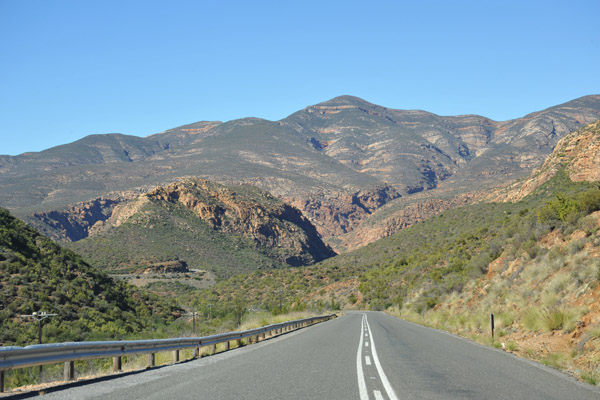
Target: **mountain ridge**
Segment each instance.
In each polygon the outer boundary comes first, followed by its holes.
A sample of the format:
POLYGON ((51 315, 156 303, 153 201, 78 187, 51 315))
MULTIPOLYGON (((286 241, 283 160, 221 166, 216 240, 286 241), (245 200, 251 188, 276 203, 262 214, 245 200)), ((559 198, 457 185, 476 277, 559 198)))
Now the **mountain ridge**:
MULTIPOLYGON (((143 138, 133 138, 123 135, 89 137, 75 143, 20 158, 0 156, 0 204, 30 222, 34 213, 62 210, 72 204, 98 198, 113 198, 126 191, 144 192, 157 185, 165 185, 185 177, 199 177, 226 184, 249 184, 258 186, 300 209, 329 243, 335 242, 338 235, 347 234, 373 214, 374 210, 360 210, 356 201, 360 193, 370 192, 379 199, 376 188, 387 186, 397 193, 378 203, 380 207, 397 199, 438 188, 458 194, 475 189, 483 190, 525 176, 542 163, 563 135, 600 118, 600 95, 590 95, 512 120, 499 122, 475 115, 445 117, 419 110, 395 110, 376 105, 353 96, 341 96, 300 110, 278 121, 248 118, 224 122, 205 121, 184 125, 143 138)), ((46 231, 51 228, 35 226, 46 231)))

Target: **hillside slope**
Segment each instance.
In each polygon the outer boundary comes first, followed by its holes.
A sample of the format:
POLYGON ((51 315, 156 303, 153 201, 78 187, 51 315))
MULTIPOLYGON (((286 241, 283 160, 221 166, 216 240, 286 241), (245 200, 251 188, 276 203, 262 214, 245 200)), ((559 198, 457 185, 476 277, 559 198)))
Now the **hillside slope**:
POLYGON ((115 270, 136 270, 158 262, 183 261, 191 268, 216 272, 218 276, 230 276, 237 273, 263 269, 312 264, 334 255, 333 251, 323 243, 313 225, 296 209, 283 203, 265 191, 249 186, 224 186, 205 180, 188 179, 155 189, 132 200, 117 205, 109 219, 94 225, 91 237, 67 245, 84 256, 95 265, 115 270))
MULTIPOLYGON (((567 371, 590 383, 600 383, 600 184, 596 179, 600 164, 595 162, 600 126, 596 123, 578 130, 563 140, 544 165, 555 172, 537 188, 517 202, 483 202, 452 208, 357 250, 342 254, 302 270, 261 272, 219 283, 206 298, 244 296, 246 302, 266 309, 341 308, 367 308, 387 311, 417 322, 448 330, 478 341, 495 346, 567 371), (496 336, 492 339, 489 324, 490 313, 496 316, 496 336), (584 176, 592 181, 578 180, 584 176), (279 302, 276 291, 281 290, 279 302)), ((201 307, 206 307, 205 297, 201 295, 193 300, 201 307)))
MULTIPOLYGON (((518 198, 519 202, 483 203, 453 209, 359 250, 325 261, 322 265, 330 269, 350 263, 359 273, 359 287, 361 303, 377 309, 386 309, 403 317, 444 329, 505 349, 567 371, 590 383, 600 383, 600 307, 600 197, 598 151, 600 124, 594 123, 570 134, 561 141, 554 152, 530 178, 501 192, 507 198, 518 198), (488 324, 491 312, 496 316, 496 338, 492 339, 488 324)), ((325 296, 336 295, 338 285, 332 287, 325 296)))
POLYGON ((108 338, 116 339, 128 336, 173 320, 181 310, 149 294, 113 280, 104 273, 90 266, 72 252, 64 249, 15 218, 6 210, 0 208, 0 345, 26 345, 37 343, 37 323, 19 316, 41 311, 59 314, 45 321, 43 342, 75 341, 108 338))

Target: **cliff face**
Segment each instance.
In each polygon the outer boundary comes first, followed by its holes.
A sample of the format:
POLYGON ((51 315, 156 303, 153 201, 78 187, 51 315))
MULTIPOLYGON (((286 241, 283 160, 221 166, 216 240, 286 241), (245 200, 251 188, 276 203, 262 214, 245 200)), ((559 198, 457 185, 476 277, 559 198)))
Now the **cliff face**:
POLYGON ((116 205, 123 201, 122 199, 107 199, 99 198, 87 202, 83 202, 68 206, 66 209, 53 211, 34 213, 27 221, 47 236, 54 240, 60 240, 77 241, 89 236, 93 232, 93 228, 109 218, 116 205))
POLYGON ((312 221, 326 240, 331 240, 352 230, 366 219, 382 206, 392 200, 401 197, 397 191, 386 184, 382 184, 350 194, 342 192, 329 193, 315 192, 304 198, 284 199, 298 209, 312 221))

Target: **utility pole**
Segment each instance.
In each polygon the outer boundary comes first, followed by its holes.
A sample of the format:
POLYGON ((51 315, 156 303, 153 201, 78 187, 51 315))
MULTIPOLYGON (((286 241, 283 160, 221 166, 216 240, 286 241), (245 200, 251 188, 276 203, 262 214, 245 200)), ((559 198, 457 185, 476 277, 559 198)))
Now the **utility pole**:
MULTIPOLYGON (((38 343, 42 345, 42 321, 47 318, 50 317, 58 315, 56 314, 52 314, 42 311, 40 312, 33 312, 32 314, 28 315, 21 315, 21 317, 28 317, 34 319, 38 322, 38 343)), ((41 383, 42 377, 43 367, 41 364, 39 367, 39 380, 41 383)))
POLYGON ((197 312, 190 312, 186 314, 192 316, 193 328, 193 332, 195 336, 196 334, 196 316, 200 314, 197 312))

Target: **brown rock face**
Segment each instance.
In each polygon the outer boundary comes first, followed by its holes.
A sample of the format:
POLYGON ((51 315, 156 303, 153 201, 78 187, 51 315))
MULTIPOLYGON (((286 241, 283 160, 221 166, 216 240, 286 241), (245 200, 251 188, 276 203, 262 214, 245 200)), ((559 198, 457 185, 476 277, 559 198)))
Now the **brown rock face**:
POLYGON ((599 120, 567 135, 559 141, 555 149, 540 168, 536 169, 528 179, 523 182, 518 182, 504 189, 495 192, 488 198, 495 201, 519 201, 549 180, 560 170, 565 167, 572 181, 600 181, 600 120, 599 120))
POLYGON ((35 213, 28 221, 34 226, 40 229, 42 233, 55 240, 60 240, 77 241, 89 236, 93 230, 99 226, 110 217, 115 206, 120 203, 123 199, 107 199, 99 198, 87 202, 83 202, 68 206, 64 211, 54 211, 35 213))
POLYGON ((482 194, 478 192, 472 192, 459 195, 448 199, 432 198, 428 198, 423 195, 423 198, 406 204, 395 204, 403 199, 398 199, 374 213, 371 219, 367 219, 352 231, 339 237, 339 244, 335 251, 352 251, 371 243, 384 237, 390 236, 401 230, 423 221, 447 210, 474 202, 481 198, 482 194))
POLYGON ((225 233, 239 235, 252 239, 257 245, 272 249, 277 249, 281 261, 292 266, 308 265, 335 255, 334 251, 323 243, 315 227, 303 216, 299 210, 278 200, 268 193, 250 186, 223 186, 206 180, 188 179, 183 181, 156 188, 141 196, 136 200, 117 207, 107 224, 113 226, 118 226, 126 222, 141 209, 146 201, 168 204, 179 204, 192 211, 213 229, 225 233))
POLYGON ((351 194, 341 193, 326 194, 316 192, 304 199, 289 199, 288 202, 299 209, 314 223, 321 234, 326 240, 350 232, 376 210, 393 199, 400 197, 399 192, 385 184, 351 194))

